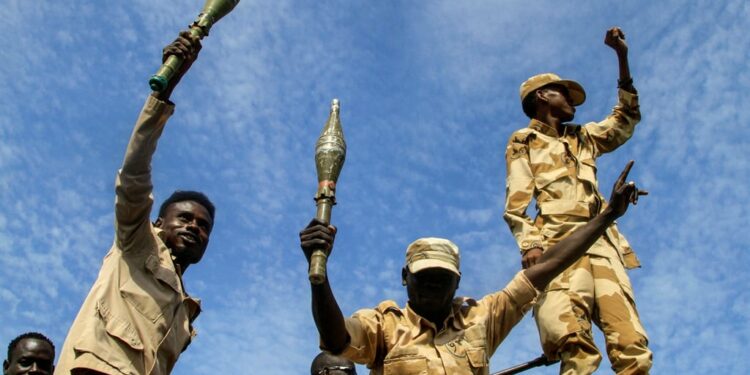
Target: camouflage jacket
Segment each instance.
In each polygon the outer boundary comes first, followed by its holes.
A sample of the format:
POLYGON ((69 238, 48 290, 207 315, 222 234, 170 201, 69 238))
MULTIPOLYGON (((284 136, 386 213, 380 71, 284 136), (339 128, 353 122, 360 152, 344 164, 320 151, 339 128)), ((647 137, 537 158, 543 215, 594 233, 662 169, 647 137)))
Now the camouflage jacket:
MULTIPOLYGON (((527 127, 512 133, 506 148, 506 196, 504 216, 517 242, 522 253, 534 247, 540 247, 546 250, 599 213, 607 204, 598 188, 595 159, 600 155, 614 150, 630 138, 640 118, 640 114, 637 95, 621 89, 618 93, 618 102, 609 116, 601 122, 593 122, 582 125, 566 124, 560 137, 554 128, 533 118, 527 127), (536 216, 533 221, 525 212, 533 197, 536 202, 536 216)), ((639 263, 629 244, 614 224, 606 231, 606 237, 618 250, 619 255, 627 268, 639 267, 639 263)))
POLYGON ((383 301, 376 308, 359 310, 345 322, 350 341, 341 355, 355 362, 368 365, 371 375, 387 375, 391 374, 406 375, 489 375, 489 359, 509 333, 531 307, 538 292, 521 270, 505 288, 476 300, 465 297, 458 297, 453 300, 451 312, 443 323, 443 327, 439 332, 434 323, 422 317, 409 307, 399 308, 395 301, 383 301))

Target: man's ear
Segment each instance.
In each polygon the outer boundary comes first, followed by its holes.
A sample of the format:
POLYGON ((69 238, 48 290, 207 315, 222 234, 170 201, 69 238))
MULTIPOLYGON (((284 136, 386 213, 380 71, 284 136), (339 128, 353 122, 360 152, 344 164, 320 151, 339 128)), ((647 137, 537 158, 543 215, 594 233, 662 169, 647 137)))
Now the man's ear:
POLYGON ((460 282, 461 280, 461 276, 459 275, 457 279, 456 288, 457 289, 459 289, 460 282))
POLYGON ((161 228, 163 221, 161 217, 160 217, 156 219, 157 220, 153 222, 153 226, 159 228, 161 228))
POLYGON ((405 286, 407 285, 406 281, 407 273, 408 272, 406 267, 403 267, 402 270, 402 285, 405 286))
POLYGON ((7 359, 3 361, 3 374, 6 375, 10 365, 7 359))
POLYGON ((542 89, 539 89, 535 91, 535 97, 537 101, 538 104, 540 101, 546 103, 548 102, 548 100, 546 96, 546 91, 542 89))

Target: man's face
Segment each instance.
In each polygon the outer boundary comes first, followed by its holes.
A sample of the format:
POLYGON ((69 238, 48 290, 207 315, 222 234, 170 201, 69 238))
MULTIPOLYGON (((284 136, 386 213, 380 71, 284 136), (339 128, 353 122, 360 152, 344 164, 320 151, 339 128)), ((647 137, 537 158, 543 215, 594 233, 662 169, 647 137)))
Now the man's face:
POLYGON ((165 211, 164 217, 157 220, 156 226, 164 230, 166 245, 177 259, 178 263, 185 264, 193 264, 200 261, 208 244, 213 222, 207 209, 199 203, 187 200, 170 204, 165 211))
POLYGON ((568 122, 573 120, 576 109, 571 103, 572 101, 567 89, 563 86, 557 85, 550 85, 542 88, 543 94, 547 99, 547 102, 550 108, 550 113, 557 118, 558 118, 563 122, 568 122))
POLYGON ((53 363, 54 359, 54 350, 46 341, 33 338, 27 338, 21 340, 12 351, 11 358, 3 362, 4 375, 28 374, 31 375, 51 375, 54 369, 53 363))
POLYGON ((446 310, 451 304, 460 280, 459 276, 448 270, 441 268, 428 268, 412 274, 407 268, 404 276, 406 284, 410 307, 416 312, 424 316, 432 315, 446 310))

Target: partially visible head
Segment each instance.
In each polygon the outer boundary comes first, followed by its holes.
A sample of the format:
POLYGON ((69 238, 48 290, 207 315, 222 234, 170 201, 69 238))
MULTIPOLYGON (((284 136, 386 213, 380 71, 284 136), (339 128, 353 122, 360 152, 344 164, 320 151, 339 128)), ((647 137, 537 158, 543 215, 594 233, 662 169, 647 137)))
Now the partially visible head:
POLYGON ((412 308, 423 316, 432 315, 439 312, 444 312, 450 305, 460 282, 460 257, 458 245, 446 239, 429 237, 417 239, 409 245, 406 252, 406 264, 402 271, 402 283, 406 286, 409 299, 409 304, 412 308))
POLYGON ((10 375, 25 374, 34 375, 43 375, 52 374, 54 370, 55 347, 51 340, 40 333, 34 332, 29 332, 20 335, 11 341, 8 347, 7 358, 3 363, 3 375, 10 375))
POLYGON ((310 371, 311 375, 356 375, 356 369, 353 362, 343 357, 326 352, 322 352, 316 356, 312 362, 310 371))
POLYGON ((200 261, 207 247, 214 220, 215 208, 212 202, 202 193, 194 191, 176 191, 162 203, 159 212, 159 217, 153 225, 165 231, 165 244, 183 267, 200 261))
POLYGON ((520 96, 524 113, 530 118, 534 118, 537 113, 537 109, 541 101, 548 102, 545 91, 551 90, 562 95, 564 100, 560 103, 550 103, 565 106, 567 103, 571 108, 572 112, 568 121, 572 120, 572 114, 576 111, 572 107, 580 105, 585 101, 586 95, 584 90, 580 84, 574 81, 562 79, 558 75, 551 73, 543 73, 531 77, 521 84, 520 89, 520 96))

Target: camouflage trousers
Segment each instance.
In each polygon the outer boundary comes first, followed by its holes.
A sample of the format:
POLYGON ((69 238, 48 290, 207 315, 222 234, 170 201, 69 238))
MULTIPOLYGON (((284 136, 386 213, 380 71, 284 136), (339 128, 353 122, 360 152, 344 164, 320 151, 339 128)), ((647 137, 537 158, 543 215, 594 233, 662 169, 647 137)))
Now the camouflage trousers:
POLYGON ((603 237, 594 246, 610 246, 614 256, 608 257, 587 254, 551 282, 534 307, 534 314, 538 328, 543 349, 548 358, 561 359, 560 374, 591 374, 597 369, 602 357, 594 342, 591 324, 592 320, 604 333, 609 360, 615 373, 620 374, 648 374, 652 361, 652 352, 647 348, 648 338, 639 318, 635 305, 631 284, 623 266, 613 247, 603 237))

